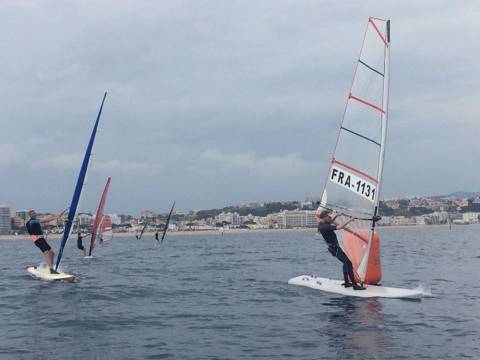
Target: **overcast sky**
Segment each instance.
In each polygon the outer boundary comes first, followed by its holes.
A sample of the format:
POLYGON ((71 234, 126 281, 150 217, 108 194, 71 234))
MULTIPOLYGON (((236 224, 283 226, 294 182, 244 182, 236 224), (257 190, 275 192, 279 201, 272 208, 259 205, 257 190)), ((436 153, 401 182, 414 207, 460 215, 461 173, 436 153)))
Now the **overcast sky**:
POLYGON ((442 194, 458 190, 480 191, 479 101, 480 5, 478 1, 385 1, 138 1, 14 1, 0 2, 1 45, 0 58, 0 202, 16 209, 31 208, 55 211, 65 208, 70 202, 79 167, 104 91, 108 92, 82 207, 82 211, 94 211, 107 176, 113 177, 106 211, 136 214, 143 208, 166 212, 174 199, 181 210, 217 207, 255 201, 291 200, 320 195, 368 16, 392 19, 390 114, 383 190, 383 197, 442 194))

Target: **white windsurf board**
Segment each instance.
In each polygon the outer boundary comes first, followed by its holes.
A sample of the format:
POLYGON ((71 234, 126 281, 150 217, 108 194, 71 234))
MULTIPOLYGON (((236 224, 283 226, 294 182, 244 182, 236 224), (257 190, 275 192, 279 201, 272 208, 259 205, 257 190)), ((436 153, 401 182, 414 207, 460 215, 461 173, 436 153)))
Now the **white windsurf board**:
POLYGON ((59 271, 59 274, 51 274, 49 268, 40 266, 40 267, 37 266, 27 267, 27 271, 35 277, 45 280, 50 281, 64 281, 71 282, 75 280, 75 276, 74 275, 66 274, 62 272, 59 271))
POLYGON ((429 294, 421 286, 414 289, 409 289, 388 287, 373 285, 364 285, 365 290, 354 290, 352 287, 346 288, 342 285, 343 281, 319 277, 311 275, 302 275, 297 277, 293 278, 288 281, 288 284, 308 287, 316 290, 320 290, 347 296, 350 296, 366 298, 372 297, 395 298, 418 298, 429 294))

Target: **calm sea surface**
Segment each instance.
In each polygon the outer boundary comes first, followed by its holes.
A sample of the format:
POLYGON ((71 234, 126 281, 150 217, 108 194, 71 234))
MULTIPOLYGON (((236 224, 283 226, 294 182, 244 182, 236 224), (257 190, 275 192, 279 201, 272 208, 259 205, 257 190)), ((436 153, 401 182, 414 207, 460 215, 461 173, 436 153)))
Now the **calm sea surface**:
MULTIPOLYGON (((253 233, 229 235, 168 236, 161 248, 154 247, 153 239, 114 238, 108 246, 96 248, 96 259, 82 259, 74 241, 69 241, 62 262, 64 270, 79 275, 76 283, 49 283, 34 279, 25 270, 27 266, 39 263, 41 252, 29 241, 0 241, 0 359, 251 359, 255 358, 330 359, 439 359, 480 358, 480 226, 458 226, 450 230, 445 227, 382 229, 383 285, 413 288, 420 284, 430 287, 433 296, 419 300, 363 299, 339 296, 286 284, 289 278, 303 274, 313 274, 341 279, 341 264, 329 254, 323 241, 315 240, 314 233, 253 233)), ((54 248, 58 248, 58 241, 49 240, 54 248)))

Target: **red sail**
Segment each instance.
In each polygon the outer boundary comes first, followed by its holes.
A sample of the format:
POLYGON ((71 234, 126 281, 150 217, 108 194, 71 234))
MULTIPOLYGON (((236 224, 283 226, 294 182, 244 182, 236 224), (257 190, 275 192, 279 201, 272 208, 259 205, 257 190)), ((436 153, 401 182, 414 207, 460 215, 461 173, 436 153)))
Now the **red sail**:
POLYGON ((89 256, 91 256, 94 248, 96 239, 98 232, 99 226, 103 217, 103 213, 111 178, 109 177, 104 188, 98 207, 95 215, 95 219, 92 228, 92 233, 89 252, 89 256))
POLYGON ((109 215, 104 215, 99 226, 98 236, 100 243, 104 243, 112 239, 113 235, 112 224, 111 219, 109 215))

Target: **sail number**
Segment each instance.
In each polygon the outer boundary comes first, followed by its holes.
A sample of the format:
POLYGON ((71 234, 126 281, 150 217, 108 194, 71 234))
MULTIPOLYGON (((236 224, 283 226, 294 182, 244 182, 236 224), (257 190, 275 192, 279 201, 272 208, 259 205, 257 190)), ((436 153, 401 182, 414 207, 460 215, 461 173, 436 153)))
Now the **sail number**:
POLYGON ((331 171, 329 179, 333 182, 363 197, 372 202, 374 202, 376 193, 376 187, 373 183, 358 176, 345 170, 345 169, 332 165, 331 171))

